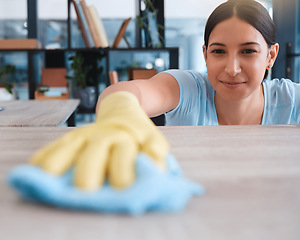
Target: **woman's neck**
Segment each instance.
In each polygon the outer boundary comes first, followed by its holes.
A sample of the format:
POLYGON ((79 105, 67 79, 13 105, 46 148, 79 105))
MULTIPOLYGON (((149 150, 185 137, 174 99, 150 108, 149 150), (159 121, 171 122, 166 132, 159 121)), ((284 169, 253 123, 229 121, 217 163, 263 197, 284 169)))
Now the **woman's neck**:
POLYGON ((236 101, 227 100, 223 98, 216 93, 215 98, 215 106, 217 114, 219 125, 257 125, 261 124, 264 108, 264 99, 263 88, 261 84, 261 87, 255 92, 245 99, 240 100, 236 101))

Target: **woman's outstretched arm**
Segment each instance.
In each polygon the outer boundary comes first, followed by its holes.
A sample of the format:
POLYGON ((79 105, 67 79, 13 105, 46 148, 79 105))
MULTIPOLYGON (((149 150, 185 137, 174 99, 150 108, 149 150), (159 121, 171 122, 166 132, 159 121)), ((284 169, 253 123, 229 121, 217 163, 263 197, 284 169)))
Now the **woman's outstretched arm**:
POLYGON ((121 91, 127 91, 135 95, 138 99, 141 106, 148 115, 152 117, 162 114, 171 110, 175 108, 178 104, 180 95, 179 90, 179 86, 175 78, 171 75, 167 73, 160 73, 156 75, 149 79, 126 81, 119 82, 110 86, 103 90, 99 97, 97 105, 96 110, 97 111, 99 107, 102 100, 108 95, 114 92, 121 91))

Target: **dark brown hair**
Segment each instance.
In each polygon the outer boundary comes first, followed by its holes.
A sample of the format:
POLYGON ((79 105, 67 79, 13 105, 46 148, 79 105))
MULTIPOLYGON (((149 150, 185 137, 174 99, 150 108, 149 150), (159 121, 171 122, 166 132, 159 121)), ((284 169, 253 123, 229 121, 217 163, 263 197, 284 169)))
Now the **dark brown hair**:
MULTIPOLYGON (((261 33, 269 47, 276 43, 276 31, 274 23, 265 7, 256 1, 252 0, 228 0, 227 2, 223 3, 216 8, 211 14, 208 19, 206 24, 204 36, 204 43, 207 49, 208 45, 209 37, 211 33, 217 24, 234 16, 235 16, 245 21, 251 25, 261 33)), ((264 78, 266 78, 268 74, 268 70, 267 69, 264 78)))

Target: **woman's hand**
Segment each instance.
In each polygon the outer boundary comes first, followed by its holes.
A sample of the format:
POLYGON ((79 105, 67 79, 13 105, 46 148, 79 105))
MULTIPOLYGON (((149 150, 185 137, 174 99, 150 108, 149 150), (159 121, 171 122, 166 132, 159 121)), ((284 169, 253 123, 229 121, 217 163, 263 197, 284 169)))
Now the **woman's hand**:
POLYGON ((92 191, 97 189, 102 186, 107 177, 112 187, 121 188, 125 188, 134 182, 135 178, 135 163, 136 157, 139 152, 143 152, 149 155, 161 169, 165 169, 165 158, 169 150, 169 145, 166 139, 156 126, 152 122, 140 106, 138 100, 133 94, 124 91, 120 91, 111 94, 103 99, 99 108, 96 122, 87 126, 76 129, 68 133, 41 149, 34 155, 30 161, 31 164, 39 166, 49 173, 56 175, 62 175, 74 166, 74 185, 82 189, 92 191))

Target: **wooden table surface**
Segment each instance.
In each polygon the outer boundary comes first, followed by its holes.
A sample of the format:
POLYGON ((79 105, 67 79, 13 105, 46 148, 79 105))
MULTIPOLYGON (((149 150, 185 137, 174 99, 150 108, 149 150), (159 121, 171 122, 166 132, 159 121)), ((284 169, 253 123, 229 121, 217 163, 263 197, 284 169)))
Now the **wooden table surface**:
POLYGON ((77 99, 69 99, 67 100, 24 100, 4 101, 0 101, 0 107, 4 107, 4 110, 0 111, 0 127, 12 126, 17 127, 38 127, 51 126, 53 127, 63 125, 69 118, 78 106, 80 101, 77 99))
POLYGON ((0 239, 61 240, 93 239, 152 240, 174 239, 237 240, 300 240, 300 126, 292 125, 284 126, 231 126, 191 127, 159 127, 170 141, 172 153, 177 157, 186 177, 201 184, 206 188, 206 192, 203 196, 195 197, 191 200, 184 211, 179 213, 148 213, 142 216, 134 217, 123 215, 114 215, 64 210, 42 205, 35 205, 20 199, 14 191, 7 186, 4 179, 9 170, 20 163, 26 163, 33 152, 46 143, 68 131, 73 128, 0 128, 0 239))

